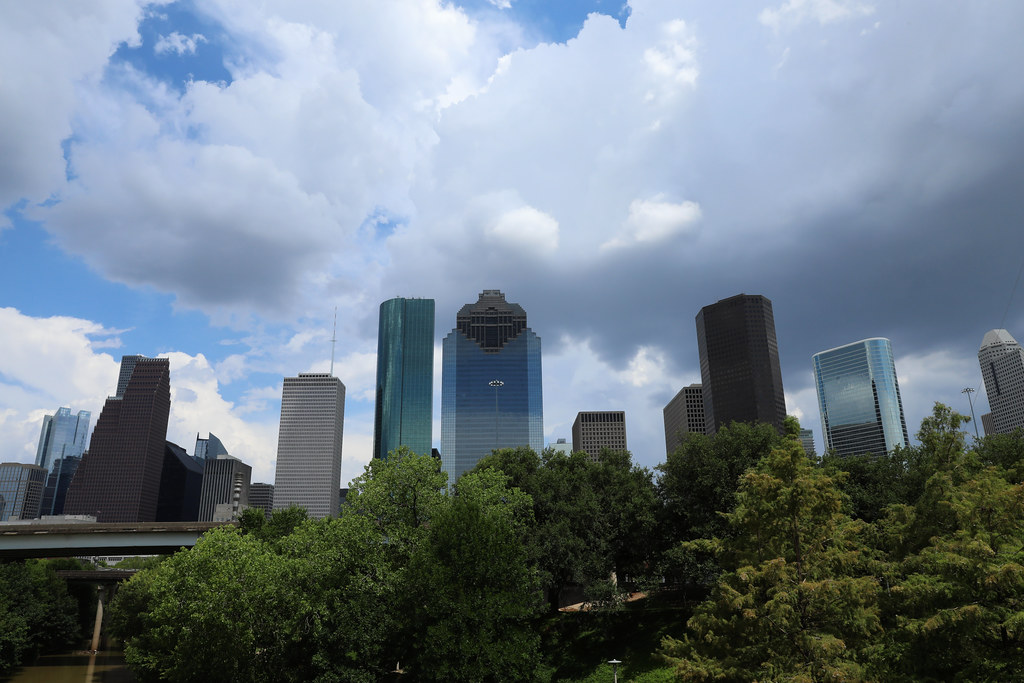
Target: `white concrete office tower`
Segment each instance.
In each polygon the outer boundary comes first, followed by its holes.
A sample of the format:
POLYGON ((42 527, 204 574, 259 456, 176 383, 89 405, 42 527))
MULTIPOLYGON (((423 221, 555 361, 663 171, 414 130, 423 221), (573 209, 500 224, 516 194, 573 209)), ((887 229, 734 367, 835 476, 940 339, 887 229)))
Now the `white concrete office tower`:
POLYGON ((813 356, 814 373, 826 449, 831 449, 841 456, 869 454, 880 455, 891 453, 897 446, 906 447, 909 440, 890 343, 887 338, 870 338, 818 353, 813 356))
POLYGON ((1024 350, 1006 329, 993 329, 985 334, 978 355, 991 412, 991 421, 995 433, 1009 433, 1024 426, 1024 350))
POLYGON ((341 472, 345 387, 338 378, 326 373, 303 373, 296 377, 284 378, 274 490, 274 509, 283 509, 293 505, 304 507, 312 519, 338 515, 341 472))
POLYGON ((37 448, 36 465, 49 469, 54 462, 65 457, 81 457, 87 445, 91 415, 90 411, 79 411, 76 415, 72 414, 70 408, 60 407, 54 415, 45 415, 37 448))

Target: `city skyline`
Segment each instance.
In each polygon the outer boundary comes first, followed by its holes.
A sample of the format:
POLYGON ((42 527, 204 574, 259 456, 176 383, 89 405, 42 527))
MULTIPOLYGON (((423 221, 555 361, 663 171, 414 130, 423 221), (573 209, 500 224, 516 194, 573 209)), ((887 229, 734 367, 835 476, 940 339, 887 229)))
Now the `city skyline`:
MULTIPOLYGON (((1024 23, 1021 3, 738 2, 729 7, 664 0, 539 2, 261 3, 224 9, 221 2, 152 4, 128 1, 82 4, 77 14, 45 2, 0 6, 0 60, 13 77, 0 83, 0 107, 8 123, 0 135, 0 460, 32 463, 43 417, 62 405, 99 414, 123 353, 168 357, 173 377, 168 439, 184 446, 211 429, 254 469, 253 479, 272 482, 283 376, 330 370, 333 309, 338 315, 335 373, 348 387, 342 481, 359 475, 372 453, 378 303, 398 295, 432 297, 439 319, 448 320, 474 291, 499 286, 529 311, 531 326, 544 340, 544 439, 567 438, 577 411, 612 405, 629 414, 630 447, 646 467, 664 460, 662 410, 680 388, 700 380, 692 318, 704 305, 746 290, 772 298, 788 410, 822 438, 810 356, 820 350, 875 334, 892 339, 910 438, 936 399, 969 414, 965 387, 975 388, 977 418, 989 411, 977 359, 978 343, 988 329, 1024 335, 1024 294, 1018 291, 1024 205, 1016 180, 1024 175, 1024 85, 1016 74, 1024 49, 1013 28, 1024 23)), ((433 440, 440 441, 440 337, 434 332, 433 440)))

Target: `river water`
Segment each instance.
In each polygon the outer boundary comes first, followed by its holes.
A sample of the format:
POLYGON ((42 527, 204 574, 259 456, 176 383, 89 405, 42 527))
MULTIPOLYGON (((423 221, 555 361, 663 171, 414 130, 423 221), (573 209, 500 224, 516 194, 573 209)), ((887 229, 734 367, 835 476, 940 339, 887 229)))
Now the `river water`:
POLYGON ((41 657, 33 665, 19 668, 8 679, 0 678, 0 682, 7 683, 135 683, 136 679, 127 668, 121 651, 101 651, 94 655, 82 654, 71 654, 49 655, 41 657))

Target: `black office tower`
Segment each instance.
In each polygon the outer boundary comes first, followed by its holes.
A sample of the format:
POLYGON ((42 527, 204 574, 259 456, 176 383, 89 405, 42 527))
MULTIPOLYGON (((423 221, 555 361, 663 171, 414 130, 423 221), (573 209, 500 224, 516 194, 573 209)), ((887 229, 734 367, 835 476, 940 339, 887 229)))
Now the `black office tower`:
POLYGON ((781 432, 786 412, 772 304, 765 296, 739 294, 702 308, 696 317, 705 417, 705 431, 710 435, 731 422, 767 422, 781 432))

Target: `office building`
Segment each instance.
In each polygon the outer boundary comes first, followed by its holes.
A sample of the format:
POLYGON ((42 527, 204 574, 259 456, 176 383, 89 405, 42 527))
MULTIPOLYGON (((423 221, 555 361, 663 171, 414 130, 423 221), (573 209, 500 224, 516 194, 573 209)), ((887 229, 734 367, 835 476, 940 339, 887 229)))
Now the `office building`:
POLYGON ((981 419, 983 429, 986 436, 996 433, 991 411, 982 415, 980 419, 981 419))
POLYGON ((171 442, 166 442, 160 480, 156 516, 156 522, 182 522, 199 520, 199 509, 200 495, 204 479, 202 466, 180 446, 171 442))
POLYGON ((170 404, 170 367, 168 358, 148 358, 140 356, 126 356, 122 362, 117 395, 108 397, 95 425, 89 449, 84 455, 67 493, 64 514, 96 516, 98 522, 155 522, 166 446, 166 436, 170 404), (125 380, 127 366, 132 370, 125 380))
POLYGON ((207 459, 215 459, 223 455, 227 455, 228 451, 219 438, 210 432, 207 439, 202 439, 197 435, 196 443, 193 457, 199 461, 204 461, 207 459))
POLYGON ((249 506, 263 511, 267 520, 272 515, 274 495, 274 489, 273 484, 256 482, 249 485, 249 506))
POLYGON ((663 415, 666 443, 666 453, 672 453, 681 443, 686 433, 705 433, 705 421, 702 385, 697 382, 681 389, 669 403, 663 408, 663 415))
POLYGON ((625 419, 624 411, 587 411, 578 413, 572 427, 573 452, 586 452, 592 460, 597 460, 602 449, 618 452, 627 450, 625 419))
POLYGON ((241 511, 250 505, 251 466, 229 455, 221 455, 214 459, 206 459, 204 467, 198 517, 199 521, 215 521, 214 515, 217 505, 226 504, 230 505, 231 518, 236 518, 241 511))
POLYGON ((986 434, 993 433, 1002 434, 1011 432, 1024 426, 1024 350, 1006 329, 993 329, 985 334, 978 355, 991 413, 992 433, 986 427, 986 434))
POLYGON ((450 486, 482 457, 497 448, 528 446, 540 454, 544 446, 541 371, 541 340, 527 325, 526 311, 518 304, 507 302, 503 293, 497 290, 484 290, 476 303, 464 305, 456 315, 456 326, 443 340, 442 360, 441 459, 450 486))
POLYGON ((804 450, 807 456, 811 458, 816 458, 817 456, 813 436, 813 431, 809 429, 800 429, 799 435, 799 439, 804 450))
POLYGON ((339 504, 345 395, 345 386, 338 378, 326 373, 303 373, 295 377, 284 377, 274 488, 274 509, 282 509, 294 505, 305 508, 311 519, 337 515, 339 504))
POLYGON ((91 413, 87 411, 80 411, 76 414, 72 414, 70 408, 62 407, 53 415, 45 415, 37 448, 35 464, 49 470, 54 461, 63 457, 81 457, 87 445, 91 413))
POLYGON ((0 463, 0 521, 30 520, 39 516, 43 490, 48 470, 40 466, 20 463, 0 463))
POLYGON ((842 456, 869 454, 881 455, 891 453, 897 447, 907 447, 909 440, 890 342, 883 338, 871 338, 817 353, 812 357, 825 447, 842 456))
POLYGON ((750 423, 762 422, 772 424, 781 434, 786 412, 772 304, 765 296, 740 294, 702 308, 696 317, 696 324, 701 372, 706 434, 713 435, 721 427, 735 421, 750 423))
POLYGON ((566 438, 559 438, 553 443, 549 443, 548 447, 554 451, 569 456, 572 452, 572 444, 567 442, 566 438))
POLYGON ((434 299, 393 298, 380 304, 379 319, 373 457, 382 458, 400 446, 406 446, 419 455, 430 455, 432 438, 434 299))
POLYGON ((40 512, 41 515, 63 515, 67 491, 81 461, 81 457, 68 456, 54 461, 45 484, 40 512))

